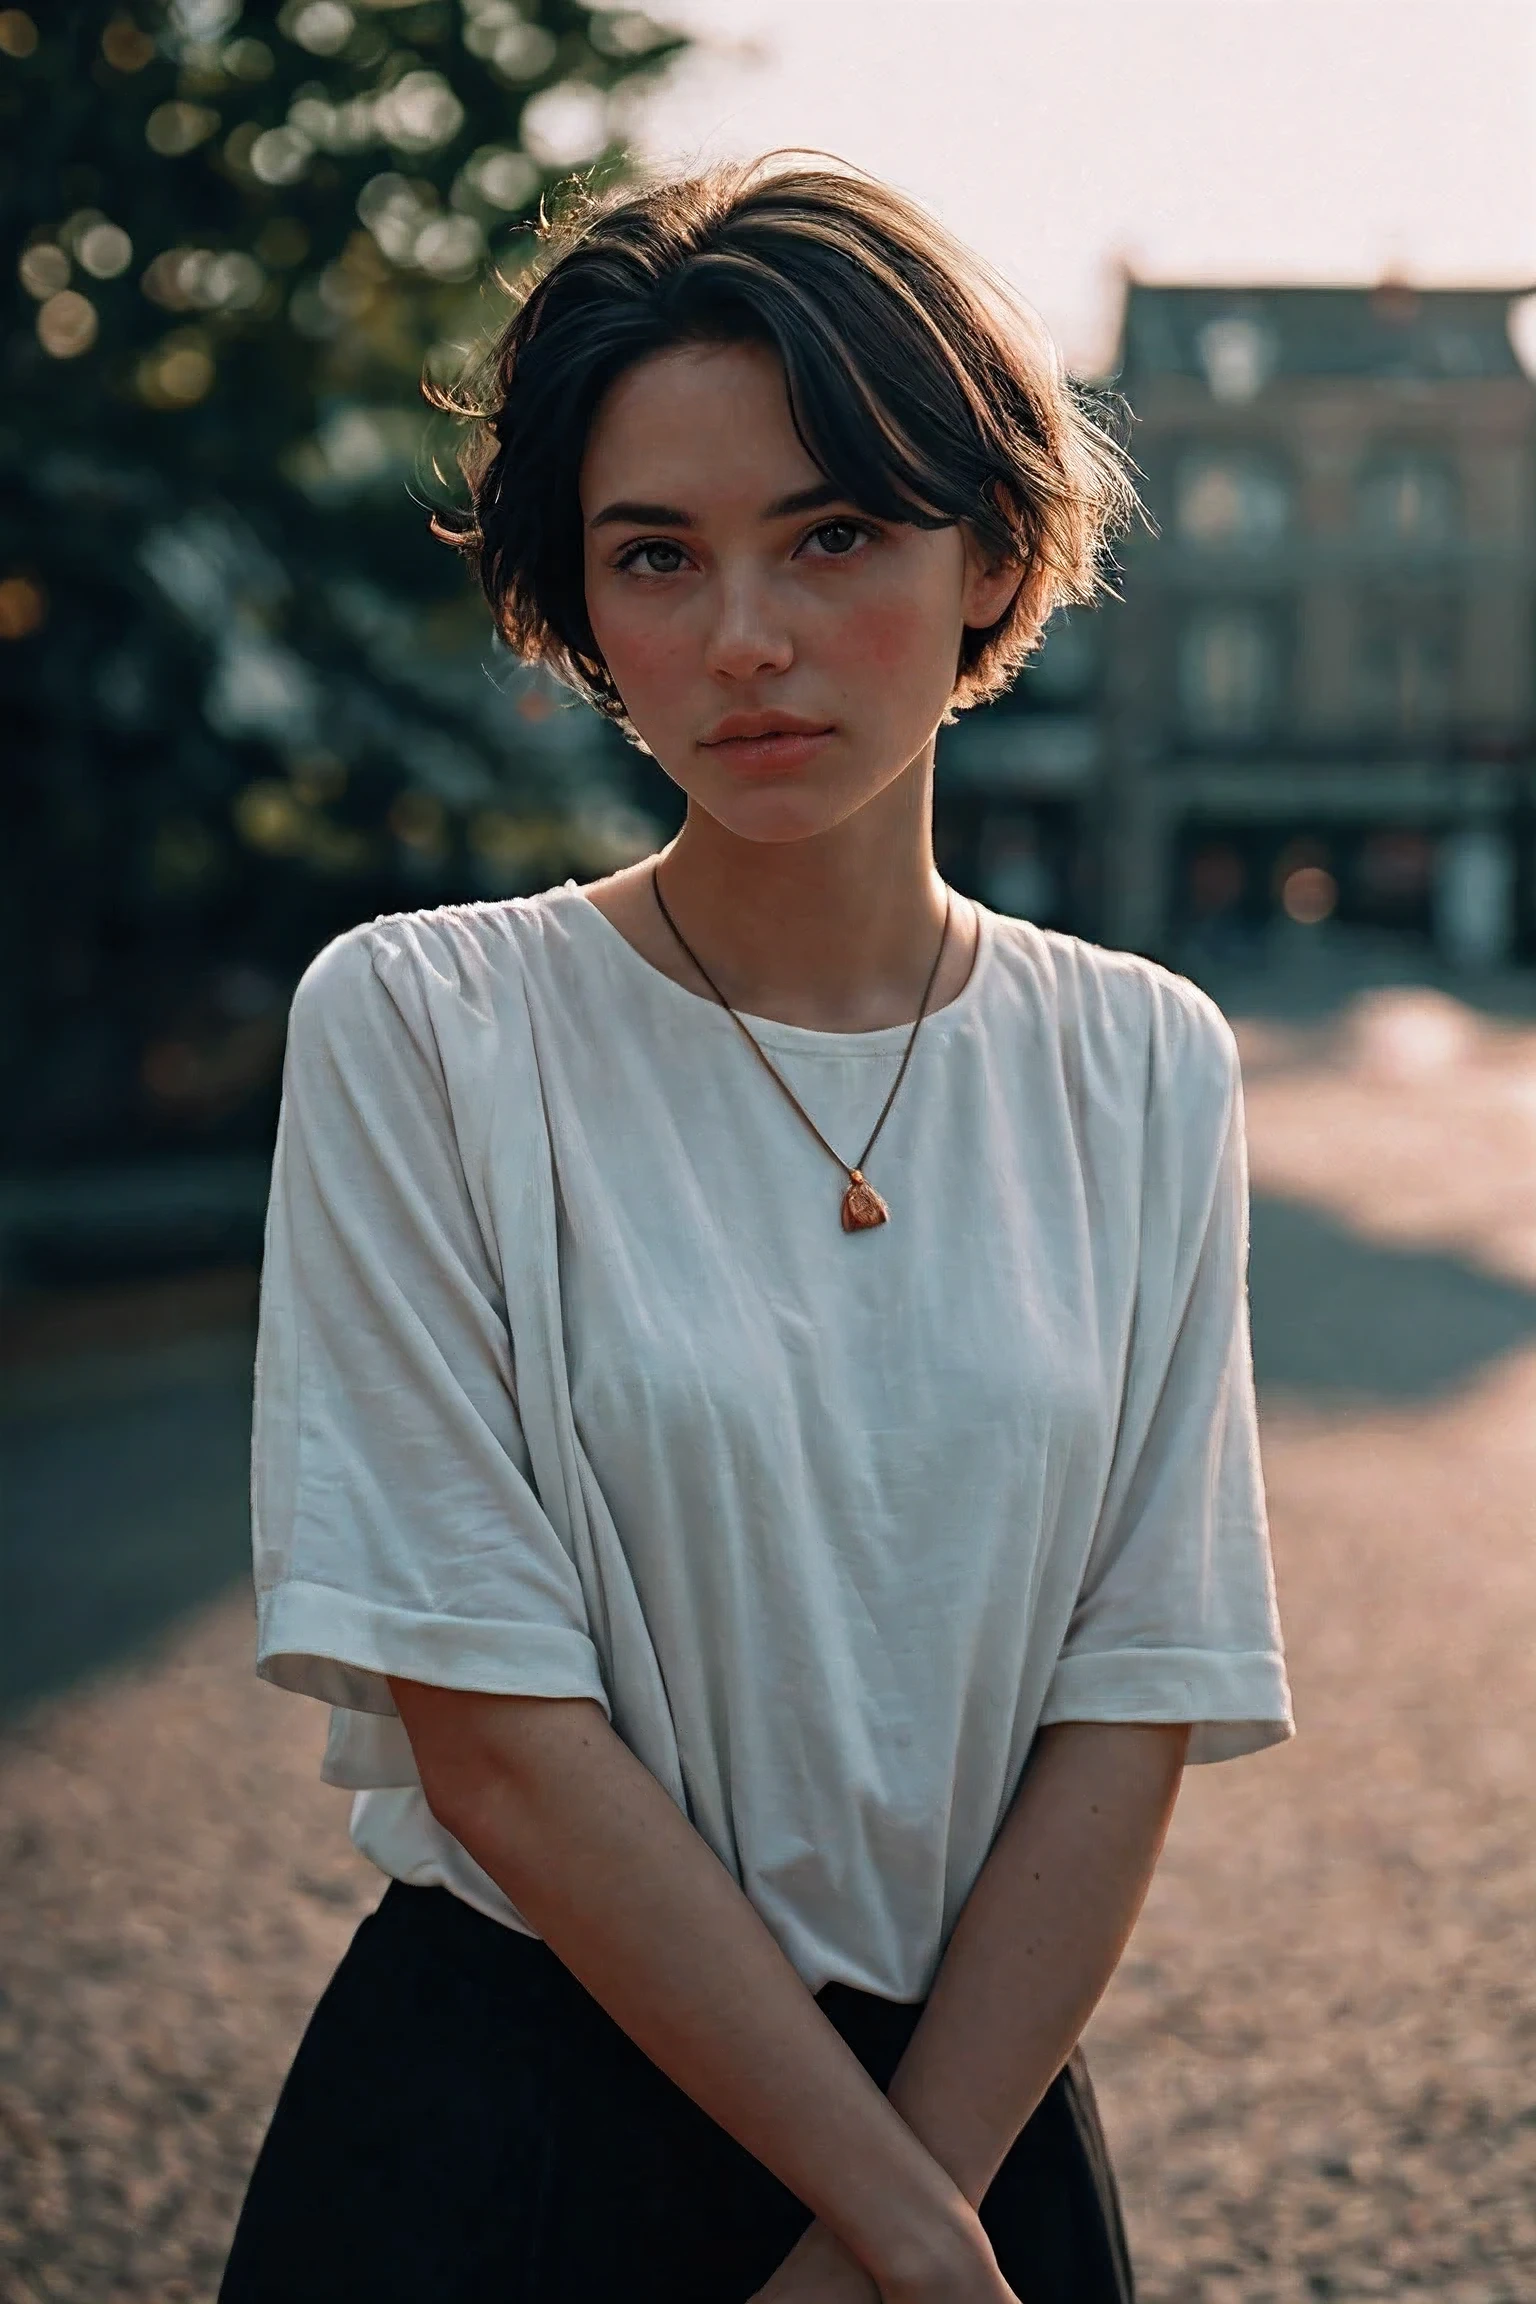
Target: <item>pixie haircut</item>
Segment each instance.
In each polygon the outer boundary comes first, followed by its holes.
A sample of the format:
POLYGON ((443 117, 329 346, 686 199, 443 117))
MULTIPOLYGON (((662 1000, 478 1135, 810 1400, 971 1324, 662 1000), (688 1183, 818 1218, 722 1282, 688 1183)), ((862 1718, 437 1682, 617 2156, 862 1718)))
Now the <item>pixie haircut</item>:
POLYGON ((461 389, 429 396, 469 426, 458 457, 470 494, 469 512, 432 523, 471 563, 508 645, 525 661, 545 666, 633 734, 587 619, 579 477, 590 426, 603 395, 624 371, 655 353, 686 344, 763 343, 781 359, 794 427, 813 462, 853 505, 875 517, 927 527, 967 525, 990 563, 1015 562, 1023 573, 1014 602, 993 626, 964 632, 951 708, 982 702, 1003 692, 1036 645, 1054 608, 1091 602, 1103 588, 1105 547, 1136 507, 1127 461, 1088 395, 1065 375, 1051 339, 976 257, 911 200, 839 162, 778 156, 579 200, 544 228, 512 317, 461 389))

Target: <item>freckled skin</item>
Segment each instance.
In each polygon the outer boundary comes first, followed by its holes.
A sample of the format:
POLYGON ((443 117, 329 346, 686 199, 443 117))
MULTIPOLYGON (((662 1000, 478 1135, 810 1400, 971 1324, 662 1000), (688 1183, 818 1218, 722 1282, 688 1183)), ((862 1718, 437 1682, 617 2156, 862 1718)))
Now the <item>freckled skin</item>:
POLYGON ((850 613, 842 622, 842 640, 853 659, 866 662, 872 670, 890 673, 899 671, 915 650, 922 650, 925 640, 925 618, 902 609, 872 606, 866 610, 850 613))
POLYGON ((635 727, 668 775, 727 832, 756 843, 805 840, 841 824, 927 758, 952 692, 964 628, 989 625, 1001 615, 1020 579, 1017 568, 987 569, 970 532, 873 521, 845 501, 766 518, 779 499, 825 482, 794 431, 781 364, 770 349, 753 345, 672 348, 623 373, 606 395, 593 422, 581 475, 587 602, 595 638, 635 727), (702 742, 729 713, 785 711, 831 732, 803 764, 751 764, 702 742), (598 512, 620 501, 684 511, 685 521, 591 525, 598 512))

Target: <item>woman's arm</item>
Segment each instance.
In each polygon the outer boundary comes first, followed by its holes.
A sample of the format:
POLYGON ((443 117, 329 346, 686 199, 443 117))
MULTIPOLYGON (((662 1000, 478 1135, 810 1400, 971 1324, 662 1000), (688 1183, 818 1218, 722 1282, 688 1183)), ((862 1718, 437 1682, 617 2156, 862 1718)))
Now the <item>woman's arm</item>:
POLYGON ((972 2205, 846 2048, 741 1891, 670 1798, 589 1701, 479 1695, 390 1679, 432 1812, 501 1887, 569 1969, 649 2057, 797 2195, 877 2283, 888 2304, 1010 2304, 972 2205))
POLYGON ((1042 1729, 1022 1783, 949 1941, 925 2010, 889 2090, 892 2103, 970 2202, 978 2205, 1002 2161, 1071 2050, 1115 1970, 1146 1894, 1172 1816, 1189 1736, 1188 1726, 1075 1722, 1042 1729))
MULTIPOLYGON (((1025 1776, 950 1938, 925 2010, 890 2087, 890 2101, 972 2204, 978 2207, 1000 2164, 1071 2050, 1118 1963, 1140 1909, 1172 1815, 1190 1730, 1184 1726, 1069 1722, 1041 1730, 1025 1776)), ((833 2233, 820 2223, 812 2226, 760 2294, 757 2304, 875 2304, 869 2284, 833 2233)))

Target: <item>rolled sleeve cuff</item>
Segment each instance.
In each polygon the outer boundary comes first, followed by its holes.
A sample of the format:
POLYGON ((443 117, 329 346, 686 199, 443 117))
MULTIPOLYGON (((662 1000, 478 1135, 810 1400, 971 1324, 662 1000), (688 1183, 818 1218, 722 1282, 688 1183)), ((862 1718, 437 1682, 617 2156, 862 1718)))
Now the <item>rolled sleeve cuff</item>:
POLYGON ((350 1711, 393 1716, 396 1709, 387 1684, 388 1675, 479 1693, 589 1699, 610 1710, 595 1648, 586 1633, 572 1626, 417 1615, 313 1583, 286 1581, 257 1596, 257 1672, 271 1684, 350 1711))
POLYGON ((1197 1649, 1131 1649, 1063 1655, 1056 1664, 1039 1725, 1078 1721, 1160 1724, 1187 1722, 1193 1727, 1186 1764, 1203 1764, 1244 1756, 1286 1741, 1296 1733, 1283 1658, 1273 1652, 1225 1653, 1197 1649))

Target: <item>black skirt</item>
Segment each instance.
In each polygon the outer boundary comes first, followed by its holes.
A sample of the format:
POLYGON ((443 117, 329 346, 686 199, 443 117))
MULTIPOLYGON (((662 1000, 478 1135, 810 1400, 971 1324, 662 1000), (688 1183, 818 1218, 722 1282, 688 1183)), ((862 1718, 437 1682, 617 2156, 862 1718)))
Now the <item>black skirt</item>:
MULTIPOLYGON (((810 2221, 805 2207, 651 2063, 543 1944, 501 1927, 444 1891, 392 1885, 358 1931, 311 2020, 283 2089, 249 2186, 220 2293, 220 2304, 623 2304, 747 2304, 810 2221)), ((1048 2091, 990 2188, 981 2213, 1004 2274, 1027 2304, 1131 2304, 1132 2282, 1117 2194, 1085 2066, 1076 2054, 1048 2091)), ((830 1984, 818 2003, 880 2086, 887 2085, 921 2010, 830 1984)))

